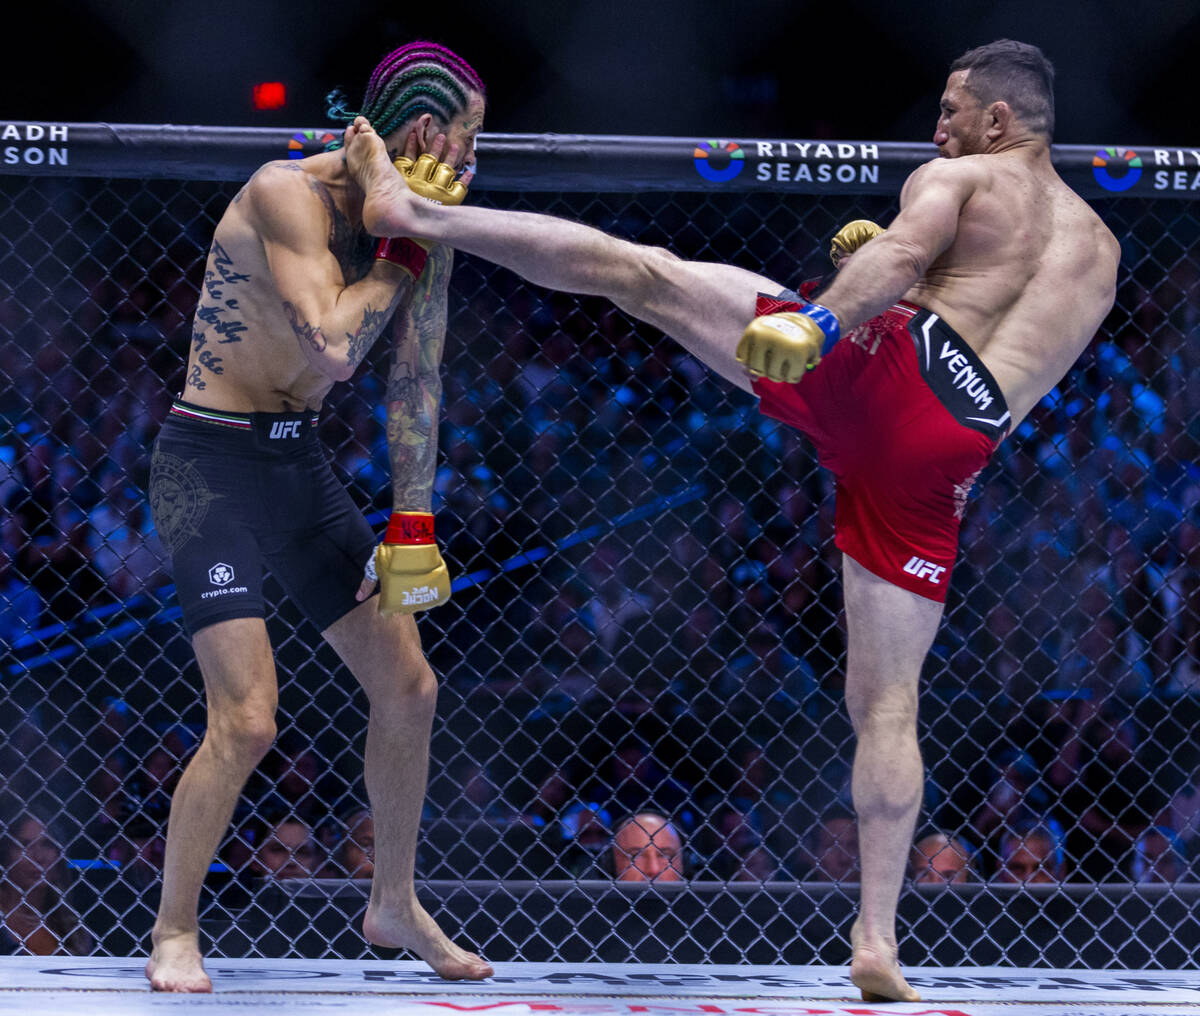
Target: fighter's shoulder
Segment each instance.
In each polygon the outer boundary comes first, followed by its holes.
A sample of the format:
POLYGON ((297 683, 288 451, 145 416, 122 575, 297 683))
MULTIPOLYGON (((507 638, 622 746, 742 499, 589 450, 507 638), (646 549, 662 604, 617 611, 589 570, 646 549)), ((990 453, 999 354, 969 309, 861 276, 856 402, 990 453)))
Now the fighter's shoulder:
POLYGON ((955 158, 935 158, 917 167, 905 181, 902 197, 912 195, 926 188, 949 188, 957 190, 971 190, 985 183, 989 177, 988 167, 981 156, 962 156, 955 158))
POLYGON ((257 227, 269 230, 282 226, 306 222, 311 216, 295 213, 310 206, 315 211, 320 207, 329 208, 334 203, 327 187, 297 163, 282 160, 265 163, 249 179, 235 199, 242 207, 243 212, 257 227))
POLYGON ((1063 225, 1076 235, 1091 234, 1095 244, 1083 246, 1084 250, 1091 250, 1098 256, 1105 256, 1115 263, 1119 260, 1121 252, 1119 241, 1095 209, 1059 178, 1058 189, 1060 196, 1059 206, 1065 210, 1066 218, 1063 225))
POLYGON ((242 188, 235 200, 240 201, 246 200, 262 202, 271 200, 281 194, 292 198, 297 191, 308 191, 315 195, 325 187, 298 162, 283 160, 276 160, 264 164, 257 169, 242 188))

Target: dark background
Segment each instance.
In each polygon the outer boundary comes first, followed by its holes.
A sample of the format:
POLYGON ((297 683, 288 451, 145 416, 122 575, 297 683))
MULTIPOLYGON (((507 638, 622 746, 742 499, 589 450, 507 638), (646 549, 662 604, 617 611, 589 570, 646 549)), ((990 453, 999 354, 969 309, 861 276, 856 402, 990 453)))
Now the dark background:
POLYGON ((966 49, 1005 35, 1041 45, 1058 68, 1059 143, 1188 145, 1200 142, 1200 128, 1193 121, 1197 53, 1200 49, 1200 5, 1193 0, 1040 0, 918 0, 908 3, 741 0, 725 3, 678 0, 383 2, 311 0, 176 2, 172 0, 36 0, 11 14, 0 69, 0 119, 265 126, 323 124, 324 94, 334 85, 344 86, 355 105, 372 67, 386 51, 414 38, 430 38, 455 48, 479 70, 489 87, 488 131, 913 140, 930 137, 947 64, 966 49), (288 85, 288 107, 266 113, 251 108, 252 84, 276 79, 288 85))

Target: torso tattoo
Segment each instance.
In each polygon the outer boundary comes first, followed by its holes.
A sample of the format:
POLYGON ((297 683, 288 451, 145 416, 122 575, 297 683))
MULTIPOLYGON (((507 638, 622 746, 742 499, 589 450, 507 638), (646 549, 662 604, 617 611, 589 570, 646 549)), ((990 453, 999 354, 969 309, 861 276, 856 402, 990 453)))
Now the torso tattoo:
POLYGON ((201 300, 196 312, 192 336, 193 350, 197 355, 188 376, 187 386, 202 390, 206 388, 205 371, 218 375, 224 373, 222 358, 207 346, 210 339, 215 337, 215 344, 240 343, 247 326, 242 322, 238 301, 239 288, 250 281, 250 275, 235 271, 232 259, 220 243, 214 240, 211 256, 211 268, 206 269, 201 300))

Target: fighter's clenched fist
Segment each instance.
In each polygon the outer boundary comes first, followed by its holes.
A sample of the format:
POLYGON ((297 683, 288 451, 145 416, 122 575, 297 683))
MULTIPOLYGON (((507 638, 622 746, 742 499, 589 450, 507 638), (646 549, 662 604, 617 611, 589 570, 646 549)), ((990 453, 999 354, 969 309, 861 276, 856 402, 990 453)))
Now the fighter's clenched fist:
POLYGON ((816 304, 808 304, 801 311, 770 314, 754 319, 746 328, 736 350, 736 358, 753 377, 784 383, 798 383, 807 371, 813 369, 838 339, 840 330, 836 316, 826 308, 816 304))

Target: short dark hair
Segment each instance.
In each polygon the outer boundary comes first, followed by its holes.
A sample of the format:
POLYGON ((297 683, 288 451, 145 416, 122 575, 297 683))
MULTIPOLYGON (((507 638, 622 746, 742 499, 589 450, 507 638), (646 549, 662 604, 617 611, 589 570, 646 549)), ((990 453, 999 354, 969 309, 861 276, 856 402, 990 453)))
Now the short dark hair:
POLYGON ((1037 46, 1008 39, 1002 39, 968 51, 952 63, 950 72, 969 71, 965 87, 985 106, 997 101, 1006 101, 1020 121, 1030 129, 1049 138, 1053 135, 1055 121, 1054 100, 1054 67, 1037 46))

